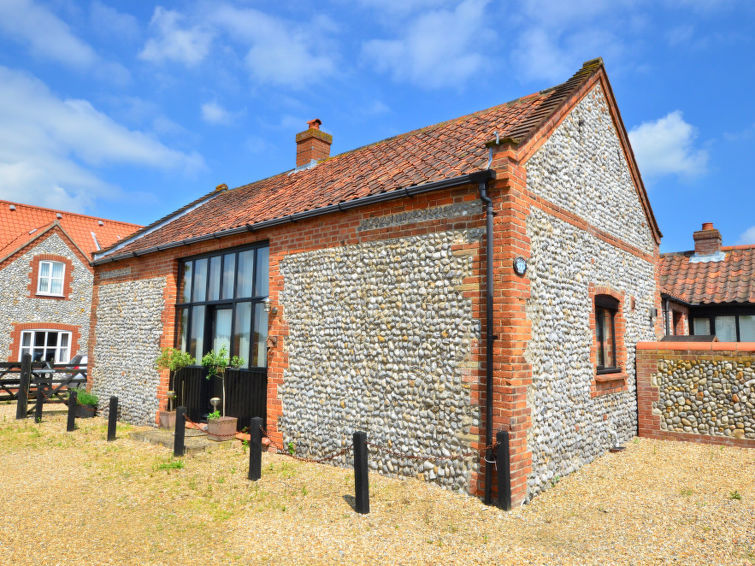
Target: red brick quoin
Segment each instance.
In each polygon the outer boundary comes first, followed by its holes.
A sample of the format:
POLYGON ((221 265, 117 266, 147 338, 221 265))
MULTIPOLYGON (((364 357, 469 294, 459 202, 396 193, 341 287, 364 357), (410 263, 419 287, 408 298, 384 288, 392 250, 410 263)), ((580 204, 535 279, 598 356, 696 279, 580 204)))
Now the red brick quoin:
POLYGON ((29 294, 27 296, 30 298, 59 300, 69 300, 72 292, 71 284, 72 280, 73 264, 71 260, 62 256, 51 254, 40 254, 33 257, 31 263, 30 279, 28 287, 29 294), (38 294, 37 290, 40 261, 54 261, 64 263, 65 267, 63 286, 63 296, 38 294))
POLYGON ((11 334, 11 340, 7 360, 10 362, 20 361, 21 336, 23 330, 57 330, 71 332, 70 355, 72 357, 76 354, 79 347, 80 330, 79 326, 56 323, 46 322, 32 322, 30 323, 18 323, 14 324, 11 334))

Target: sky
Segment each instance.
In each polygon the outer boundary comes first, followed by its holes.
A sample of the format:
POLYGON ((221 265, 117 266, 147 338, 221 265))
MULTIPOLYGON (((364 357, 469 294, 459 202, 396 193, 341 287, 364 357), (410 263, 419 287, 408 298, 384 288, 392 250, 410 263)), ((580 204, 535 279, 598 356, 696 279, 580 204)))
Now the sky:
POLYGON ((333 138, 332 155, 398 134, 493 106, 566 81, 587 60, 602 56, 662 233, 662 252, 692 249, 692 232, 711 221, 722 233, 724 245, 755 243, 755 200, 752 167, 755 156, 755 2, 748 0, 517 0, 349 0, 136 2, 49 0, 0 0, 0 198, 143 224, 154 221, 225 182, 231 188, 290 169, 295 165, 295 134, 307 128, 306 121, 319 117, 333 138))

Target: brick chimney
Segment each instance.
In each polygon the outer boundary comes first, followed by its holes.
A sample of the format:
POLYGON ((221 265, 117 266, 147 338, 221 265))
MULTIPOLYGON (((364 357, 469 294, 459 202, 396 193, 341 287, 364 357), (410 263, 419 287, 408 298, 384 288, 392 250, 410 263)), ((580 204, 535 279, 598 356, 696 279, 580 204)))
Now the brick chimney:
POLYGON ((328 158, 330 153, 330 148, 332 141, 332 135, 326 133, 320 130, 321 120, 315 119, 308 122, 308 129, 296 135, 297 150, 296 161, 296 166, 299 167, 307 165, 314 161, 316 162, 328 158))
POLYGON ((707 222, 702 224, 702 229, 693 233, 693 237, 695 244, 695 255, 710 255, 715 254, 721 251, 722 238, 720 232, 713 227, 713 223, 707 222))

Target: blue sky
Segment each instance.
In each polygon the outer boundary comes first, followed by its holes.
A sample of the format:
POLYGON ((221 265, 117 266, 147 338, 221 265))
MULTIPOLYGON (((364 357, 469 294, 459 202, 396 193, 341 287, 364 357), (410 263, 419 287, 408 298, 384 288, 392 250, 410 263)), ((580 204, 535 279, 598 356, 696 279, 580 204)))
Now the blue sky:
POLYGON ((351 0, 272 2, 251 1, 141 2, 0 0, 0 198, 147 224, 224 182, 232 187, 292 168, 295 158, 294 136, 315 116, 334 137, 332 153, 338 153, 400 133, 488 107, 566 81, 586 60, 602 55, 664 238, 662 252, 692 248, 692 232, 710 220, 721 230, 725 244, 755 243, 755 186, 751 170, 755 155, 755 2, 727 0, 616 0, 605 2, 583 0, 457 1, 431 0, 351 0))

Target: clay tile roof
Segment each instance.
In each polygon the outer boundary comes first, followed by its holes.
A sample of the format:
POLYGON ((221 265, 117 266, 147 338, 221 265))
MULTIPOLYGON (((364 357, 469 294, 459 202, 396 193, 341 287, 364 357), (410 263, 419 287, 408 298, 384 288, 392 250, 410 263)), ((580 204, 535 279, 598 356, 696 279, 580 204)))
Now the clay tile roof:
POLYGON ((601 58, 587 62, 570 80, 556 87, 526 96, 482 111, 406 133, 323 160, 314 167, 286 172, 230 190, 214 191, 136 233, 130 241, 98 255, 98 260, 108 254, 113 259, 139 252, 145 253, 189 239, 287 217, 308 211, 405 188, 460 177, 487 169, 488 151, 486 145, 498 135, 499 140, 523 144, 583 85, 604 66, 601 58))
POLYGON ((661 287, 665 293, 694 305, 721 303, 755 303, 755 245, 750 246, 725 246, 721 248, 725 255, 725 259, 721 261, 691 263, 690 258, 695 254, 691 251, 685 252, 661 254, 660 268, 661 287))
POLYGON ((57 223, 74 242, 90 259, 97 248, 92 234, 93 232, 102 250, 131 234, 140 227, 139 225, 121 222, 46 208, 0 200, 0 258, 3 258, 17 250, 57 223))

